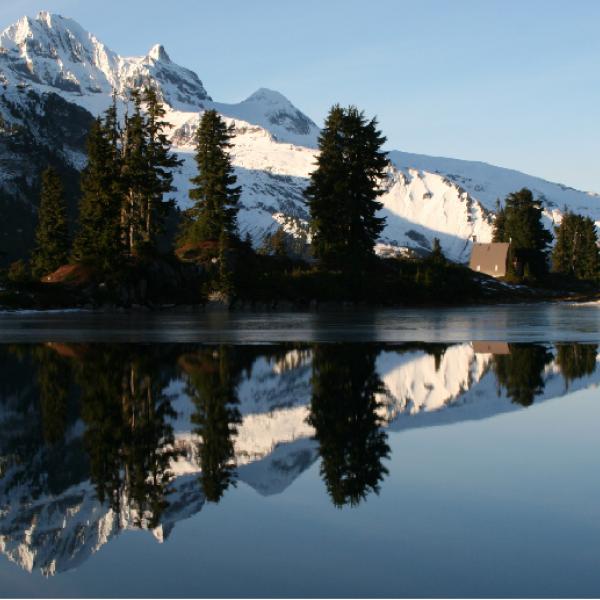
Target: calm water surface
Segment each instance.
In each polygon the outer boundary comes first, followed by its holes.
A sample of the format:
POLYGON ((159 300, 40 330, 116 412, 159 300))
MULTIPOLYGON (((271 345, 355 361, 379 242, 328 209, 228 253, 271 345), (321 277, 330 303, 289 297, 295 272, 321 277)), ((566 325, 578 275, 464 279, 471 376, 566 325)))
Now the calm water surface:
POLYGON ((0 315, 0 595, 33 597, 72 596, 244 596, 600 596, 600 368, 600 309, 596 306, 546 305, 435 311, 212 315, 173 313, 145 315, 79 313, 0 315))

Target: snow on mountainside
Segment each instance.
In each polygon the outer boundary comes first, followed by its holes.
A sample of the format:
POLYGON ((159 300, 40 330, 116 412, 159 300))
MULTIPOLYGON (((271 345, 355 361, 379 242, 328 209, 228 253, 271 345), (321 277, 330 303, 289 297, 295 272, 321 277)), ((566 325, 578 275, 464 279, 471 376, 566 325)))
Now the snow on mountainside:
POLYGON ((35 19, 24 17, 0 34, 0 83, 6 85, 16 84, 63 92, 69 98, 95 113, 107 106, 107 98, 114 90, 119 94, 124 94, 132 87, 138 87, 149 81, 155 82, 159 87, 165 102, 175 109, 195 111, 202 108, 202 100, 211 100, 196 74, 171 62, 163 47, 156 44, 146 56, 129 58, 119 56, 73 20, 41 11, 35 19))
MULTIPOLYGON (((242 233, 250 232, 256 244, 268 232, 283 224, 288 231, 297 232, 305 228, 307 213, 302 194, 315 163, 318 127, 280 93, 262 88, 237 105, 213 101, 195 73, 172 62, 164 48, 157 44, 143 57, 121 57, 71 19, 43 12, 33 19, 26 16, 0 34, 0 84, 3 96, 16 105, 22 104, 30 91, 42 94, 54 93, 96 115, 107 107, 114 89, 124 104, 129 89, 148 83, 154 84, 168 107, 167 120, 174 124, 172 135, 175 148, 185 163, 176 175, 177 200, 181 207, 188 204, 187 189, 195 168, 192 158, 194 129, 203 110, 214 108, 236 127, 233 153, 236 172, 243 189, 239 222, 242 233)), ((490 241, 496 199, 526 185, 544 201, 547 227, 559 221, 563 206, 590 216, 600 225, 600 198, 517 172, 479 163, 415 155, 393 151, 384 194, 382 215, 388 218, 377 250, 383 252, 404 246, 427 252, 436 236, 449 257, 461 262, 468 259, 473 238, 490 241)), ((83 158, 80 153, 65 151, 72 164, 80 168, 83 158)), ((9 124, 13 118, 0 101, 0 114, 9 124)), ((33 173, 14 173, 14 177, 33 178, 33 173)))
POLYGON ((416 169, 438 174, 458 185, 481 203, 486 210, 495 211, 497 199, 503 200, 509 193, 526 187, 533 191, 534 196, 542 201, 547 224, 560 222, 561 216, 565 207, 572 211, 589 216, 600 225, 600 194, 581 191, 561 184, 552 182, 511 169, 495 166, 481 162, 414 154, 398 151, 390 151, 389 156, 392 163, 400 170, 416 169))

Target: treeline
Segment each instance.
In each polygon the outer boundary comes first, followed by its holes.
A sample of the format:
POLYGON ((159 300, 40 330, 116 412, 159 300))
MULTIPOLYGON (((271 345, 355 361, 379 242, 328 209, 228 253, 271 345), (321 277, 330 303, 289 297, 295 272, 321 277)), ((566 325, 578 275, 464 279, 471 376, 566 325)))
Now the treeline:
MULTIPOLYGON (((118 117, 116 100, 93 124, 87 143, 88 163, 81 176, 81 195, 75 233, 71 237, 60 177, 50 168, 43 173, 38 225, 30 263, 19 262, 11 267, 10 276, 15 281, 46 278, 66 264, 90 267, 93 280, 108 289, 147 275, 139 267, 168 259, 171 274, 185 264, 196 267, 193 280, 196 302, 212 297, 267 302, 283 300, 298 302, 349 300, 368 303, 451 302, 477 299, 482 293, 468 270, 445 259, 438 239, 426 258, 377 258, 374 248, 386 222, 379 214, 388 160, 382 148, 386 140, 376 122, 355 107, 332 106, 319 138, 319 154, 304 197, 310 216, 306 234, 311 243, 304 248, 283 226, 267 237, 257 253, 248 235, 242 241, 237 222, 241 190, 234 172, 230 153, 234 132, 213 109, 203 113, 195 134, 196 175, 190 180, 191 208, 178 215, 176 231, 165 250, 164 237, 167 221, 178 211, 168 193, 173 192, 173 170, 181 164, 172 151, 167 132, 171 125, 165 121, 165 110, 154 88, 131 92, 128 111, 122 122, 118 117)), ((510 242, 509 278, 534 282, 543 281, 548 271, 551 234, 543 227, 541 203, 526 189, 508 195, 495 220, 494 241, 510 242)), ((571 278, 597 280, 599 261, 595 228, 591 220, 567 213, 557 231, 557 242, 552 256, 553 270, 571 278)))
POLYGON ((508 195, 503 205, 499 201, 494 225, 493 242, 510 242, 508 264, 508 278, 532 283, 537 282, 548 283, 548 271, 571 279, 597 282, 600 276, 600 256, 596 226, 591 218, 572 213, 565 208, 560 224, 555 227, 556 240, 552 251, 550 246, 554 238, 551 232, 546 229, 542 222, 542 206, 540 201, 535 199, 530 189, 524 188, 508 195))
POLYGON ((118 117, 116 100, 93 124, 87 141, 88 163, 81 175, 81 193, 77 222, 71 236, 60 178, 52 168, 42 175, 42 189, 35 243, 29 263, 19 261, 10 268, 11 280, 61 281, 59 269, 64 266, 85 266, 93 274, 85 276, 102 285, 102 299, 111 298, 105 291, 140 277, 140 266, 167 260, 171 272, 184 264, 196 267, 193 286, 197 284, 196 302, 213 297, 264 302, 356 301, 397 303, 446 300, 450 302, 476 296, 477 292, 468 270, 445 260, 437 239, 427 259, 377 258, 374 246, 385 225, 385 219, 378 215, 388 161, 382 147, 386 140, 374 119, 369 119, 355 107, 332 106, 319 139, 320 154, 304 196, 310 215, 306 234, 311 246, 289 234, 283 226, 267 237, 256 252, 248 235, 242 241, 237 222, 241 189, 237 182, 230 155, 233 131, 214 110, 203 112, 195 136, 197 174, 190 180, 191 208, 178 215, 178 225, 167 250, 159 244, 169 217, 177 211, 168 196, 173 190, 173 171, 180 163, 172 152, 166 133, 171 126, 165 120, 165 110, 155 90, 147 88, 142 92, 131 92, 128 112, 122 121, 118 117))

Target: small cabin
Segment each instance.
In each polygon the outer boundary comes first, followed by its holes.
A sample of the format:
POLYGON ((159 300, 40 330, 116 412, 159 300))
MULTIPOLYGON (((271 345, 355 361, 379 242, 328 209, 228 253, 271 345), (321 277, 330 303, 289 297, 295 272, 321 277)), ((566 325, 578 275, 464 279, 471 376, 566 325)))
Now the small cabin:
POLYGON ((509 254, 509 243, 474 243, 469 263, 469 266, 472 270, 486 274, 493 277, 504 277, 507 273, 509 254))

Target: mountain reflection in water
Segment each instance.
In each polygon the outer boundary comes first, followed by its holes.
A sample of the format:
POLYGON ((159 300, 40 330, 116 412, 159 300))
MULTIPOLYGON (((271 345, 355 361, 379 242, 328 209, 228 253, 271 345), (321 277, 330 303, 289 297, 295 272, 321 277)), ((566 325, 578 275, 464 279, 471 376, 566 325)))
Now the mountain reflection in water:
POLYGON ((598 383, 596 344, 515 344, 476 342, 469 344, 301 344, 217 346, 178 344, 53 344, 0 346, 0 551, 23 568, 49 575, 75 568, 123 530, 134 528, 148 529, 160 541, 165 540, 176 523, 199 512, 206 502, 217 503, 241 481, 265 496, 282 493, 301 473, 320 458, 320 475, 331 502, 339 508, 357 506, 384 487, 390 461, 389 432, 494 416, 598 383))

